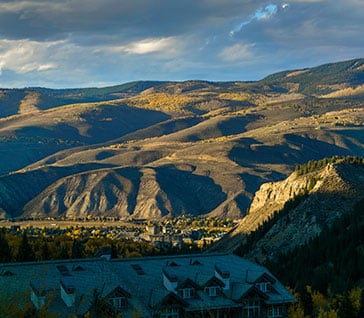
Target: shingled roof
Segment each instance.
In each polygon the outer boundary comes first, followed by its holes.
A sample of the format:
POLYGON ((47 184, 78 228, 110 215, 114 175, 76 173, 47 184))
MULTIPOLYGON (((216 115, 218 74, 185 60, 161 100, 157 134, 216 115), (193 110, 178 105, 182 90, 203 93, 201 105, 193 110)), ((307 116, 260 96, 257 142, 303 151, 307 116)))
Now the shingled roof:
POLYGON ((120 259, 108 261, 103 258, 4 264, 0 264, 0 273, 12 273, 0 275, 1 299, 19 296, 24 297, 24 303, 29 300, 29 292, 33 292, 39 297, 52 294, 49 306, 49 310, 57 313, 82 315, 88 312, 95 288, 103 298, 117 294, 121 294, 128 298, 128 306, 123 310, 126 317, 131 316, 132 311, 137 311, 142 317, 150 317, 164 305, 170 303, 176 303, 187 311, 192 311, 219 308, 239 308, 243 307, 242 299, 251 292, 258 292, 262 293, 265 304, 288 304, 294 301, 293 297, 275 277, 264 267, 234 255, 230 254, 200 254, 196 255, 185 255, 120 259), (61 295, 61 285, 66 286, 72 286, 75 296, 73 305, 68 307, 61 295), (214 297, 209 296, 205 288, 215 286, 222 291, 214 297), (272 287, 265 292, 259 291, 257 283, 268 282, 272 287), (183 297, 179 291, 186 288, 193 290, 193 297, 183 297))

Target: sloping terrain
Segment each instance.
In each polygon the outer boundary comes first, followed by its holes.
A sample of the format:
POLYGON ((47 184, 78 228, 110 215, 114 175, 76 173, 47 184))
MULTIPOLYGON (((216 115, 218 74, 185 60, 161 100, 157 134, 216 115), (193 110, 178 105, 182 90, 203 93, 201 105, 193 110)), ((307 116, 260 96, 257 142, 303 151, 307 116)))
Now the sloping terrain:
POLYGON ((257 238, 253 244, 249 244, 249 251, 246 251, 245 256, 256 259, 262 262, 271 259, 276 259, 279 254, 287 252, 317 236, 323 229, 331 226, 335 220, 352 211, 354 205, 363 198, 364 184, 364 167, 362 163, 358 164, 347 163, 344 159, 337 162, 329 163, 322 168, 318 168, 302 174, 297 171, 293 172, 289 177, 281 181, 264 183, 255 194, 250 207, 248 215, 239 223, 237 227, 214 246, 211 250, 234 250, 246 242, 248 234, 260 232, 260 234, 254 234, 257 238), (262 223, 266 223, 263 230, 262 223))
POLYGON ((240 218, 244 216, 255 193, 262 183, 280 180, 289 175, 296 164, 335 155, 364 155, 364 99, 359 88, 363 83, 363 59, 309 69, 279 73, 258 82, 239 82, 213 83, 200 81, 174 82, 136 82, 110 88, 55 91, 37 88, 24 90, 4 90, 0 98, 0 172, 0 207, 10 216, 30 216, 34 217, 57 216, 82 217, 89 214, 141 218, 169 217, 185 213, 198 215, 205 214, 219 217, 240 218), (342 94, 343 89, 352 88, 351 94, 342 94), (324 84, 331 89, 321 89, 324 84))

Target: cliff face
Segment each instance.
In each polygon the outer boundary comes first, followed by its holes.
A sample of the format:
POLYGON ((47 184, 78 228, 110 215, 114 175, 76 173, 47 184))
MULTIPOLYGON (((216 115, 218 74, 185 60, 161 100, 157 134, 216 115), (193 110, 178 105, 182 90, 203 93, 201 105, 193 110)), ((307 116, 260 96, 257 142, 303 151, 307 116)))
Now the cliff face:
POLYGON ((363 197, 364 183, 364 166, 342 163, 329 164, 323 169, 300 176, 295 172, 283 181, 263 184, 255 195, 247 216, 240 222, 236 228, 232 231, 215 246, 214 250, 233 250, 243 241, 246 235, 258 228, 260 224, 269 219, 275 212, 280 210, 288 200, 305 192, 307 196, 300 204, 286 215, 278 220, 256 245, 247 256, 261 260, 268 258, 301 244, 320 233, 323 227, 331 225, 335 219, 351 211, 353 205, 363 197))

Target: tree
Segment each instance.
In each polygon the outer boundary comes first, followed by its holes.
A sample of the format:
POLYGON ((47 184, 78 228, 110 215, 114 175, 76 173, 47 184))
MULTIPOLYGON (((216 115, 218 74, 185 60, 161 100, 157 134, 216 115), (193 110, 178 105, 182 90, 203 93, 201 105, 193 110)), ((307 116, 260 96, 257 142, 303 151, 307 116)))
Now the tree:
POLYGON ((24 230, 22 237, 18 251, 17 255, 16 256, 16 261, 20 262, 33 261, 35 260, 35 255, 33 250, 30 244, 29 243, 27 235, 25 231, 24 230))
POLYGON ((41 248, 41 260, 49 260, 51 259, 51 255, 48 247, 48 243, 46 242, 45 241, 41 248))
POLYGON ((359 318, 359 316, 361 308, 361 299, 362 289, 360 288, 353 288, 353 289, 347 292, 346 292, 338 297, 339 311, 340 317, 346 317, 359 318))
POLYGON ((0 231, 0 263, 5 262, 10 262, 12 257, 12 253, 7 241, 3 234, 0 231))
POLYGON ((112 307, 107 301, 104 297, 103 299, 101 292, 100 292, 95 288, 93 292, 92 298, 90 302, 90 305, 89 310, 87 314, 87 317, 94 318, 99 318, 114 317, 116 316, 115 312, 112 307))
POLYGON ((84 251, 82 243, 77 239, 74 239, 72 244, 71 257, 73 259, 81 258, 84 257, 84 251))

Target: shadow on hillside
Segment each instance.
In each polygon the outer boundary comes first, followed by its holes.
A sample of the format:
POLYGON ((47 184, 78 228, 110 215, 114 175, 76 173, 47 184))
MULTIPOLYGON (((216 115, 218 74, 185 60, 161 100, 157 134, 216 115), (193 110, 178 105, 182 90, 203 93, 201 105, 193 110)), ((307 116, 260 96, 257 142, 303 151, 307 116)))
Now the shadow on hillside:
POLYGON ((133 190, 134 191, 129 191, 128 195, 127 196, 127 211, 130 215, 134 212, 137 202, 137 196, 139 192, 140 185, 140 181, 142 176, 142 174, 138 168, 122 168, 124 169, 120 169, 116 170, 120 175, 126 178, 132 182, 133 190))
MULTIPOLYGON (((183 213, 197 215, 204 214, 210 212, 226 199, 226 194, 222 190, 220 186, 215 184, 211 178, 204 176, 196 175, 189 171, 176 170, 170 167, 163 167, 159 168, 156 168, 157 176, 157 180, 161 188, 166 194, 168 199, 171 203, 171 211, 178 213, 185 212, 183 213)), ((159 204, 163 207, 163 199, 159 197, 159 204)), ((165 213, 169 212, 164 208, 165 213)))
POLYGON ((344 156, 350 154, 348 150, 342 147, 318 140, 307 137, 298 136, 298 135, 289 134, 284 136, 283 143, 270 146, 262 144, 262 143, 251 138, 242 138, 237 145, 233 147, 229 154, 229 158, 243 167, 254 167, 255 164, 283 164, 293 166, 296 164, 307 162, 309 160, 318 160, 335 155, 344 156))
POLYGON ((107 141, 147 127, 166 120, 170 119, 170 116, 162 112, 128 107, 123 105, 117 106, 100 106, 93 112, 86 113, 80 116, 91 126, 86 133, 90 136, 88 141, 94 143, 107 141))
POLYGON ((39 194, 49 186, 61 178, 85 171, 113 167, 110 165, 104 165, 94 163, 96 164, 80 164, 72 166, 62 167, 47 167, 22 173, 17 173, 0 177, 0 197, 0 206, 14 217, 16 217, 20 215, 25 204, 39 194))
POLYGON ((235 117, 230 118, 219 123, 217 126, 223 136, 233 135, 245 132, 246 130, 246 126, 259 119, 260 117, 261 116, 257 115, 250 114, 250 115, 235 117))

